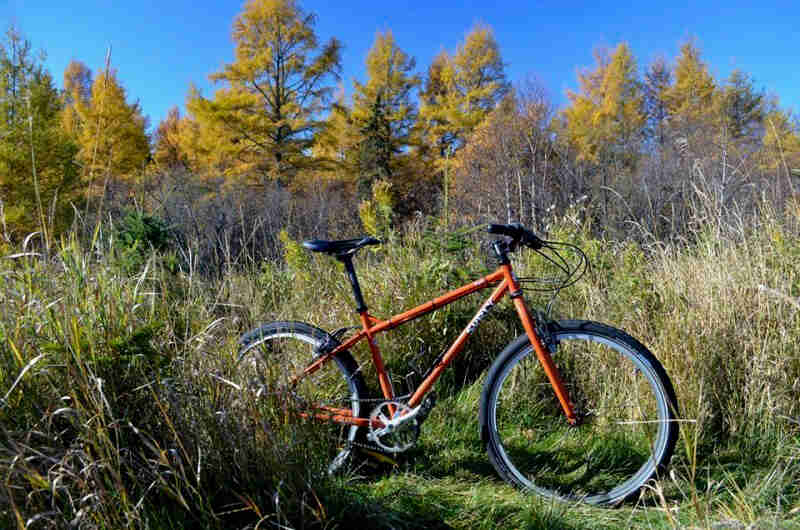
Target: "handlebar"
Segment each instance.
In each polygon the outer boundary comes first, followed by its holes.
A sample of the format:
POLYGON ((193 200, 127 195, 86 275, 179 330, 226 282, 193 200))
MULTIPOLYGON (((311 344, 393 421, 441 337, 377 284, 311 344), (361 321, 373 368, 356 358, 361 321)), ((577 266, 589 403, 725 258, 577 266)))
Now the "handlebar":
POLYGON ((540 249, 544 246, 544 242, 532 232, 527 229, 520 223, 512 223, 510 224, 488 224, 487 229, 488 233, 504 235, 512 238, 514 245, 520 243, 534 250, 540 249))

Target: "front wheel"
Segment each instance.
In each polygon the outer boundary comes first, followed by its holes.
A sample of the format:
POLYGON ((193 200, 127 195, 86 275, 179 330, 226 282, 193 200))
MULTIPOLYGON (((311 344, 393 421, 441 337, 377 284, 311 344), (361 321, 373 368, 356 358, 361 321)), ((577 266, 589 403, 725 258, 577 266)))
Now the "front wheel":
POLYGON ((642 344, 624 332, 605 325, 586 321, 564 321, 549 324, 549 348, 578 416, 578 425, 569 424, 527 336, 522 336, 507 346, 491 367, 483 392, 480 415, 481 432, 492 464, 505 480, 523 489, 561 500, 586 502, 592 504, 616 504, 637 493, 644 484, 665 468, 672 454, 678 433, 676 420, 677 403, 672 384, 660 363, 642 344))

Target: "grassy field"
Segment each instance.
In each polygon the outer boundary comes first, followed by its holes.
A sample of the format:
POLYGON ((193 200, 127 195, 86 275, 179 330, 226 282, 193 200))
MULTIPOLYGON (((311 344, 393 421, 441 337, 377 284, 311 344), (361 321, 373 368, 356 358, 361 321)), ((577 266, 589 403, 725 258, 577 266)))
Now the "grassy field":
MULTIPOLYGON (((233 269, 216 281, 197 275, 194 263, 113 243, 110 234, 99 233, 93 244, 66 237, 48 256, 33 252, 35 240, 0 259, 0 473, 0 528, 348 528, 353 526, 383 528, 800 528, 800 276, 797 271, 800 248, 795 224, 775 222, 767 211, 757 225, 740 230, 704 228, 689 242, 669 245, 597 240, 567 222, 550 237, 580 244, 593 262, 593 272, 559 296, 553 316, 593 319, 622 328, 645 343, 663 363, 676 388, 684 423, 668 476, 648 487, 640 498, 614 510, 558 503, 523 495, 501 481, 489 463, 478 433, 478 405, 485 372, 495 354, 519 332, 505 303, 486 320, 463 355, 437 385, 438 403, 425 423, 418 444, 391 465, 365 458, 341 475, 328 477, 320 440, 308 425, 287 420, 268 398, 255 401, 235 388, 237 338, 259 323, 279 318, 307 321, 325 329, 357 323, 343 273, 334 260, 309 255, 287 239, 285 262, 233 269)), ((462 250, 447 250, 447 235, 419 224, 373 251, 362 251, 356 261, 369 310, 378 317, 394 314, 489 270, 484 236, 477 233, 462 250)), ((389 368, 400 384, 410 362, 421 355, 429 363, 471 318, 480 300, 469 298, 396 330, 381 342, 389 368)), ((540 263, 520 255, 519 270, 539 271, 540 263)), ((534 306, 548 299, 531 296, 534 306)))

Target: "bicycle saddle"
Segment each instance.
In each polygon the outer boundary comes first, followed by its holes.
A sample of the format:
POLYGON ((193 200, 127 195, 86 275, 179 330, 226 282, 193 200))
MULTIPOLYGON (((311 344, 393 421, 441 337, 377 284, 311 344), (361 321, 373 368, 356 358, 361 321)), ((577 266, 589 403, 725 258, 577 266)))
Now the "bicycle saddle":
POLYGON ((362 247, 370 245, 379 245, 381 241, 372 237, 365 237, 356 239, 334 241, 318 240, 308 240, 301 243, 305 248, 315 252, 320 252, 339 257, 352 254, 362 247))

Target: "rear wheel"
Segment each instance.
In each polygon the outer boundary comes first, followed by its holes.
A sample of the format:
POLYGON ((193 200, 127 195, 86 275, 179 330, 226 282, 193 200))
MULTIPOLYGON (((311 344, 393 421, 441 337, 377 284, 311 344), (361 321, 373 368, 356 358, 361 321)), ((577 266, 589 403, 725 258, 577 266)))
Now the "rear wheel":
POLYGON ((301 374, 326 342, 335 346, 338 342, 321 329, 301 322, 271 322, 247 333, 240 340, 239 361, 241 374, 245 384, 255 397, 271 398, 289 415, 314 422, 322 437, 331 442, 326 444, 330 461, 329 471, 333 471, 342 465, 350 454, 351 444, 356 438, 358 427, 319 418, 331 415, 325 411, 332 409, 356 417, 360 417, 360 400, 365 393, 365 384, 355 361, 348 352, 343 352, 324 364, 314 373, 304 377, 292 388, 291 379, 301 374))
POLYGON ((558 367, 578 417, 577 426, 569 425, 552 388, 527 337, 520 337, 504 350, 491 368, 483 393, 481 408, 481 430, 492 464, 504 479, 523 489, 563 500, 578 500, 593 504, 614 504, 636 494, 645 483, 665 468, 672 454, 678 433, 675 417, 677 405, 673 387, 661 364, 643 345, 622 331, 601 324, 585 321, 566 321, 550 324, 551 354, 558 367))

